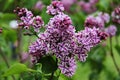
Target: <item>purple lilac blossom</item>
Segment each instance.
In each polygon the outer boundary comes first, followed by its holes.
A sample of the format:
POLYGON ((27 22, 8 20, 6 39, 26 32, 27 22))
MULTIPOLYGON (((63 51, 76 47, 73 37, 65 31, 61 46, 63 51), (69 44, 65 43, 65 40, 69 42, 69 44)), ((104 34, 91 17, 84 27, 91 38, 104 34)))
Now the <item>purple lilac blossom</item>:
POLYGON ((104 19, 104 23, 108 23, 110 21, 110 17, 108 13, 104 13, 100 12, 98 15, 103 21, 104 19))
POLYGON ((40 12, 44 7, 44 3, 43 5, 42 1, 39 1, 35 4, 34 8, 35 10, 39 10, 40 12))
POLYGON ((74 58, 73 57, 69 58, 71 57, 63 57, 63 58, 60 62, 58 67, 60 68, 62 73, 69 77, 70 77, 75 73, 76 67, 76 63, 74 58))
POLYGON ((63 4, 66 12, 67 10, 69 12, 70 11, 70 7, 78 1, 76 0, 61 0, 61 1, 63 4))
POLYGON ((82 10, 83 11, 87 13, 91 13, 96 11, 96 9, 95 4, 89 3, 91 2, 86 2, 82 0, 83 1, 78 2, 78 6, 80 6, 82 10))
POLYGON ((117 29, 115 25, 111 25, 105 29, 106 33, 108 33, 108 34, 110 37, 115 36, 115 35, 117 31, 117 29))
POLYGON ((100 44, 100 40, 101 41, 99 36, 98 35, 98 31, 100 30, 94 27, 93 29, 91 28, 85 27, 85 30, 81 31, 76 34, 78 44, 80 44, 84 45, 84 49, 85 47, 89 52, 90 50, 90 48, 97 45, 99 42, 100 44))
POLYGON ((37 16, 32 19, 34 19, 34 23, 32 24, 34 28, 35 32, 39 32, 39 30, 43 25, 44 27, 44 23, 41 17, 39 16, 37 16))
MULTIPOLYGON (((36 59, 33 61, 37 62, 40 58, 48 53, 49 49, 47 43, 45 43, 44 36, 40 36, 39 40, 38 38, 37 41, 34 42, 29 48, 29 52, 34 58, 32 59, 36 59)), ((43 35, 42 33, 41 35, 43 35)))
POLYGON ((44 24, 44 22, 43 22, 41 17, 39 16, 34 17, 31 11, 29 11, 25 8, 21 8, 17 7, 17 9, 13 11, 19 16, 19 17, 21 21, 19 24, 19 26, 23 26, 23 28, 28 29, 32 28, 30 27, 33 26, 35 32, 38 32, 38 29, 42 27, 44 24))
MULTIPOLYGON (((85 62, 88 56, 87 52, 89 52, 91 48, 95 46, 101 42, 102 39, 103 41, 106 37, 105 33, 101 32, 98 27, 97 29, 96 26, 99 27, 98 23, 95 22, 95 23, 91 25, 91 24, 85 26, 85 29, 77 33, 75 32, 75 28, 72 24, 72 22, 71 18, 67 15, 63 13, 59 12, 59 8, 58 5, 63 5, 58 1, 53 1, 51 5, 49 7, 48 12, 49 14, 56 15, 52 18, 50 18, 50 19, 47 25, 46 24, 46 29, 44 33, 40 33, 39 36, 39 37, 29 48, 29 52, 32 56, 32 61, 34 62, 38 62, 42 56, 44 56, 48 54, 54 55, 59 59, 58 66, 58 67, 61 71, 61 72, 67 76, 71 77, 75 72, 76 68, 75 56, 77 56, 80 61, 85 62), (54 14, 50 11, 52 10, 56 12, 54 14), (91 26, 92 26, 92 28, 88 28, 91 26)), ((100 20, 98 21, 99 23, 100 21, 101 20, 95 18, 95 21, 96 20, 100 20)), ((100 26, 101 28, 101 23, 100 26)), ((38 22, 39 24, 39 21, 38 22)))
POLYGON ((64 11, 64 8, 62 2, 58 1, 54 1, 51 3, 52 4, 48 6, 47 9, 47 13, 51 15, 55 15, 60 13, 64 11))
POLYGON ((120 7, 119 7, 115 8, 115 9, 112 13, 112 18, 113 22, 115 22, 119 24, 120 24, 120 7))
POLYGON ((100 17, 88 16, 85 21, 84 26, 87 27, 93 28, 94 27, 101 29, 104 28, 104 23, 102 19, 100 17))
POLYGON ((99 2, 99 0, 89 0, 90 3, 94 5, 95 4, 99 2))

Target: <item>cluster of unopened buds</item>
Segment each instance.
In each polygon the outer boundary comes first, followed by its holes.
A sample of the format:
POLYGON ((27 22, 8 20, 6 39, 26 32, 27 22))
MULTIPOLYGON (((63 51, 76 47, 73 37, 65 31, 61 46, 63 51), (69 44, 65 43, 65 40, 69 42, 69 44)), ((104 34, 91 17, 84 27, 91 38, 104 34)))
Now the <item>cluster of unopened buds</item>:
MULTIPOLYGON (((102 27, 104 26, 98 21, 98 23, 93 23, 93 25, 92 26, 91 20, 87 22, 85 22, 85 29, 76 33, 75 28, 72 24, 72 21, 70 17, 67 15, 63 13, 64 9, 63 4, 59 1, 53 1, 47 8, 47 12, 48 14, 53 16, 53 18, 50 18, 50 19, 47 25, 44 26, 46 30, 38 35, 39 37, 34 43, 30 45, 29 49, 29 53, 31 54, 33 58, 33 62, 36 63, 41 59, 41 57, 48 55, 55 55, 58 60, 58 67, 64 75, 71 77, 75 72, 76 68, 76 62, 75 58, 79 59, 80 61, 85 62, 87 57, 88 57, 88 54, 87 54, 91 49, 93 47, 100 43, 101 41, 106 39, 107 38, 107 34, 101 30, 100 30, 99 26, 102 27), (87 23, 90 22, 89 24, 87 23)), ((30 28, 32 25, 35 30, 35 31, 39 31, 39 27, 40 29, 43 24, 44 23, 40 16, 34 17, 31 11, 29 11, 25 8, 19 9, 21 8, 17 8, 15 11, 18 15, 20 17, 21 21, 19 25, 24 27, 25 28, 30 29, 30 28)), ((104 22, 107 22, 105 17, 104 22)))
POLYGON ((119 7, 115 8, 113 12, 112 13, 112 17, 113 21, 119 24, 120 24, 120 5, 119 7))

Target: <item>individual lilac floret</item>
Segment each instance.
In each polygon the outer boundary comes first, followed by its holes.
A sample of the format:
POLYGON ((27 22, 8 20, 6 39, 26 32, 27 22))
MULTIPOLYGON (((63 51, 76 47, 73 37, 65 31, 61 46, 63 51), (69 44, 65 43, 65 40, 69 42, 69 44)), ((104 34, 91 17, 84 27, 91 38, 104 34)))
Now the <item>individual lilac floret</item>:
POLYGON ((35 32, 39 32, 39 30, 43 25, 44 27, 44 23, 41 17, 40 16, 36 16, 35 18, 34 16, 34 23, 32 24, 34 28, 35 32))
POLYGON ((95 27, 100 29, 104 28, 104 23, 102 19, 100 17, 88 16, 85 21, 84 26, 87 27, 91 28, 95 27))
POLYGON ((29 29, 30 25, 34 24, 33 23, 33 17, 32 19, 33 15, 32 12, 27 10, 26 8, 21 8, 17 7, 16 10, 13 11, 18 15, 22 22, 19 23, 19 26, 24 26, 24 28, 29 29))
POLYGON ((69 77, 73 76, 74 72, 75 74, 76 67, 76 63, 74 58, 73 57, 69 58, 71 57, 63 57, 63 58, 59 64, 59 66, 58 66, 62 73, 69 77))
POLYGON ((115 9, 112 13, 112 17, 113 21, 119 24, 120 24, 120 7, 119 7, 115 8, 115 9))
POLYGON ((110 21, 110 17, 109 14, 100 12, 98 15, 103 21, 104 19, 104 23, 108 23, 110 21))
POLYGON ((117 29, 115 25, 110 25, 110 26, 105 29, 105 30, 108 34, 110 37, 115 36, 115 35, 117 31, 117 29))
POLYGON ((48 6, 47 9, 47 13, 51 15, 55 15, 60 13, 64 11, 64 9, 63 4, 59 1, 54 1, 51 3, 52 4, 48 6))

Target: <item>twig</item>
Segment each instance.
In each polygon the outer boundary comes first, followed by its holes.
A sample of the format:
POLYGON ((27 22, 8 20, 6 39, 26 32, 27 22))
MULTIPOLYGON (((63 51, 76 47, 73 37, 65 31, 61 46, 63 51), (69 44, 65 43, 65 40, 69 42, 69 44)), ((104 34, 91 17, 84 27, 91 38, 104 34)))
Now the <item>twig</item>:
POLYGON ((22 61, 22 57, 21 53, 22 49, 21 49, 22 37, 22 29, 20 28, 19 27, 17 31, 18 33, 17 32, 18 37, 17 35, 18 46, 16 47, 18 47, 17 51, 20 61, 22 61))
POLYGON ((117 71, 118 71, 118 72, 120 76, 120 70, 115 60, 114 53, 113 55, 112 43, 112 37, 110 37, 110 54, 114 63, 115 66, 117 71))

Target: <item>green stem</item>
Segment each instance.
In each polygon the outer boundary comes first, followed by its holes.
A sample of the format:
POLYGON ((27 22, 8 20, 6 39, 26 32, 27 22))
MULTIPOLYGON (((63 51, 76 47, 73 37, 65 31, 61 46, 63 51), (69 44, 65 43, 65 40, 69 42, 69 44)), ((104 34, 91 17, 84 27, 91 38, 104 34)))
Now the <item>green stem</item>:
POLYGON ((117 71, 118 71, 118 72, 120 76, 120 70, 115 60, 114 53, 113 55, 113 50, 112 45, 113 47, 112 42, 112 37, 110 37, 110 54, 114 63, 115 66, 117 71))
MULTIPOLYGON (((10 67, 9 63, 6 57, 2 51, 0 47, 0 54, 4 61, 8 69, 10 67)), ((15 78, 16 77, 12 76, 12 79, 15 80, 15 78)))
POLYGON ((52 71, 51 76, 49 80, 53 80, 54 75, 54 71, 53 73, 52 71))

